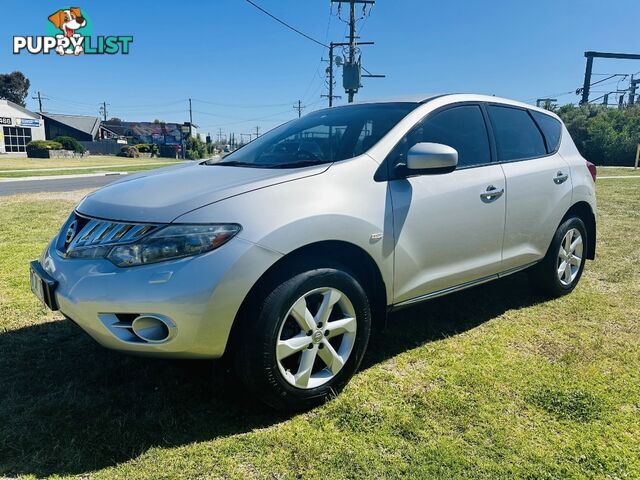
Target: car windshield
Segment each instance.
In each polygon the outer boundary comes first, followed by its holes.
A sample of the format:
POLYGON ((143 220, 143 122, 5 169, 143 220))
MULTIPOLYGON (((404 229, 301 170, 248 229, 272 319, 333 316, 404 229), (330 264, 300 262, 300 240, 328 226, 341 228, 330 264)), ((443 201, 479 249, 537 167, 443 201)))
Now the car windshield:
POLYGON ((205 163, 210 165, 264 168, 293 168, 334 162, 354 157, 367 151, 374 145, 396 124, 410 112, 417 107, 417 103, 401 102, 403 103, 378 103, 351 105, 325 109, 311 113, 301 118, 282 125, 274 129, 220 160, 211 160, 205 163))

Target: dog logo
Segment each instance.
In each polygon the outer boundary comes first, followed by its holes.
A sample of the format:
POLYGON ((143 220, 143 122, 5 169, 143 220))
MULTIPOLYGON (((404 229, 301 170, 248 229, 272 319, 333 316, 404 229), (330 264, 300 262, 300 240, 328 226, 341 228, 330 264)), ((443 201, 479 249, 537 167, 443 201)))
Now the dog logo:
MULTIPOLYGON (((83 16, 79 7, 72 7, 68 9, 60 9, 49 16, 48 19, 55 27, 62 31, 65 37, 71 39, 78 39, 82 36, 75 31, 86 26, 87 22, 83 16)), ((56 51, 59 55, 70 54, 78 55, 83 53, 83 47, 81 42, 77 43, 74 42, 66 51, 62 45, 60 45, 56 48, 56 51)))
POLYGON ((93 35, 92 20, 78 7, 63 7, 48 16, 46 35, 24 36, 13 36, 13 54, 19 54, 25 51, 31 54, 48 54, 55 51, 60 56, 68 55, 77 56, 84 54, 105 54, 109 55, 120 54, 129 54, 130 47, 133 42, 133 35, 93 35))

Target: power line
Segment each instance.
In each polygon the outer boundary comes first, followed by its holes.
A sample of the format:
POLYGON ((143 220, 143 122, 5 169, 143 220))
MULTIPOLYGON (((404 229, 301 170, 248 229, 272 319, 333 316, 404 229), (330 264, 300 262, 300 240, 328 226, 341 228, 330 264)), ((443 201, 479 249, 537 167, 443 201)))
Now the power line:
POLYGON ((272 104, 250 104, 252 105, 246 104, 241 105, 233 104, 229 104, 216 102, 195 98, 192 99, 197 102, 213 105, 216 106, 232 108, 262 108, 281 107, 288 106, 290 103, 272 104))
POLYGON ((258 121, 267 119, 280 115, 291 113, 291 110, 288 110, 284 111, 265 116, 256 118, 246 119, 228 123, 215 125, 217 127, 221 127, 240 124, 242 123, 258 121))
POLYGON ((330 48, 328 46, 306 34, 294 27, 282 20, 278 18, 263 8, 255 3, 251 0, 244 0, 262 12, 278 22, 286 27, 313 42, 326 48, 330 48))
MULTIPOLYGON (((306 100, 307 96, 316 80, 316 76, 317 74, 321 81, 321 87, 324 80, 319 72, 319 69, 322 64, 323 60, 323 55, 321 54, 319 61, 315 69, 314 74, 303 95, 302 98, 306 100)), ((328 40, 333 14, 332 16, 333 3, 331 5, 325 33, 324 42, 326 44, 328 40)), ((313 98, 315 96, 315 92, 314 94, 309 98, 313 98)))
MULTIPOLYGON (((223 127, 234 125, 264 120, 271 119, 280 115, 290 114, 292 110, 283 111, 276 113, 260 117, 241 120, 236 121, 222 124, 210 125, 204 126, 209 128, 216 127, 214 128, 223 127)), ((322 100, 318 100, 318 101, 308 104, 307 103, 307 107, 311 107, 323 102, 322 100)), ((281 121, 290 121, 290 117, 289 119, 281 121)))
MULTIPOLYGON (((163 106, 172 105, 185 102, 186 98, 174 101, 166 102, 157 102, 153 104, 139 105, 132 104, 120 105, 116 104, 111 106, 113 106, 120 110, 125 109, 152 108, 163 106)), ((70 99, 53 96, 48 99, 58 102, 63 102, 66 104, 76 105, 86 107, 94 108, 94 104, 90 103, 81 102, 76 100, 70 99)))

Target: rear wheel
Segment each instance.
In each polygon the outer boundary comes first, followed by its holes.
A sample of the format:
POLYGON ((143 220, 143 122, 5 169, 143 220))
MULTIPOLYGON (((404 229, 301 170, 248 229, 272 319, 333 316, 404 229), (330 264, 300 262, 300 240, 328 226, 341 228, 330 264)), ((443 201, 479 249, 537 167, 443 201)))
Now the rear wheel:
POLYGON ((571 217, 562 223, 557 230, 545 258, 541 262, 530 269, 530 279, 533 287, 542 293, 551 297, 558 297, 571 292, 575 287, 580 279, 584 268, 587 238, 585 225, 579 217, 571 217))
POLYGON ((273 287, 270 292, 248 308, 238 339, 235 359, 236 371, 244 386, 267 404, 281 410, 304 410, 321 403, 344 387, 359 366, 367 346, 371 323, 370 307, 366 293, 354 276, 340 268, 319 268, 297 274, 273 287))

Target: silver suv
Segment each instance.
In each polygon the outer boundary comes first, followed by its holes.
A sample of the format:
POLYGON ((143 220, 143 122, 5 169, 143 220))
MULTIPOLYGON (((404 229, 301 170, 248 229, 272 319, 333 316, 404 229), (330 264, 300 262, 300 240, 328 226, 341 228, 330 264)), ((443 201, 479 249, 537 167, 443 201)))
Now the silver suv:
POLYGON ((182 165, 132 176, 94 192, 81 201, 39 260, 31 263, 31 289, 50 309, 59 310, 105 347, 136 354, 180 358, 223 358, 230 361, 235 377, 255 395, 276 408, 304 410, 343 388, 363 360, 371 329, 384 323, 386 312, 528 269, 534 287, 553 297, 569 293, 577 285, 587 259, 595 258, 595 167, 583 159, 557 115, 522 103, 486 96, 456 94, 366 102, 317 111, 275 129, 222 159, 182 165))

